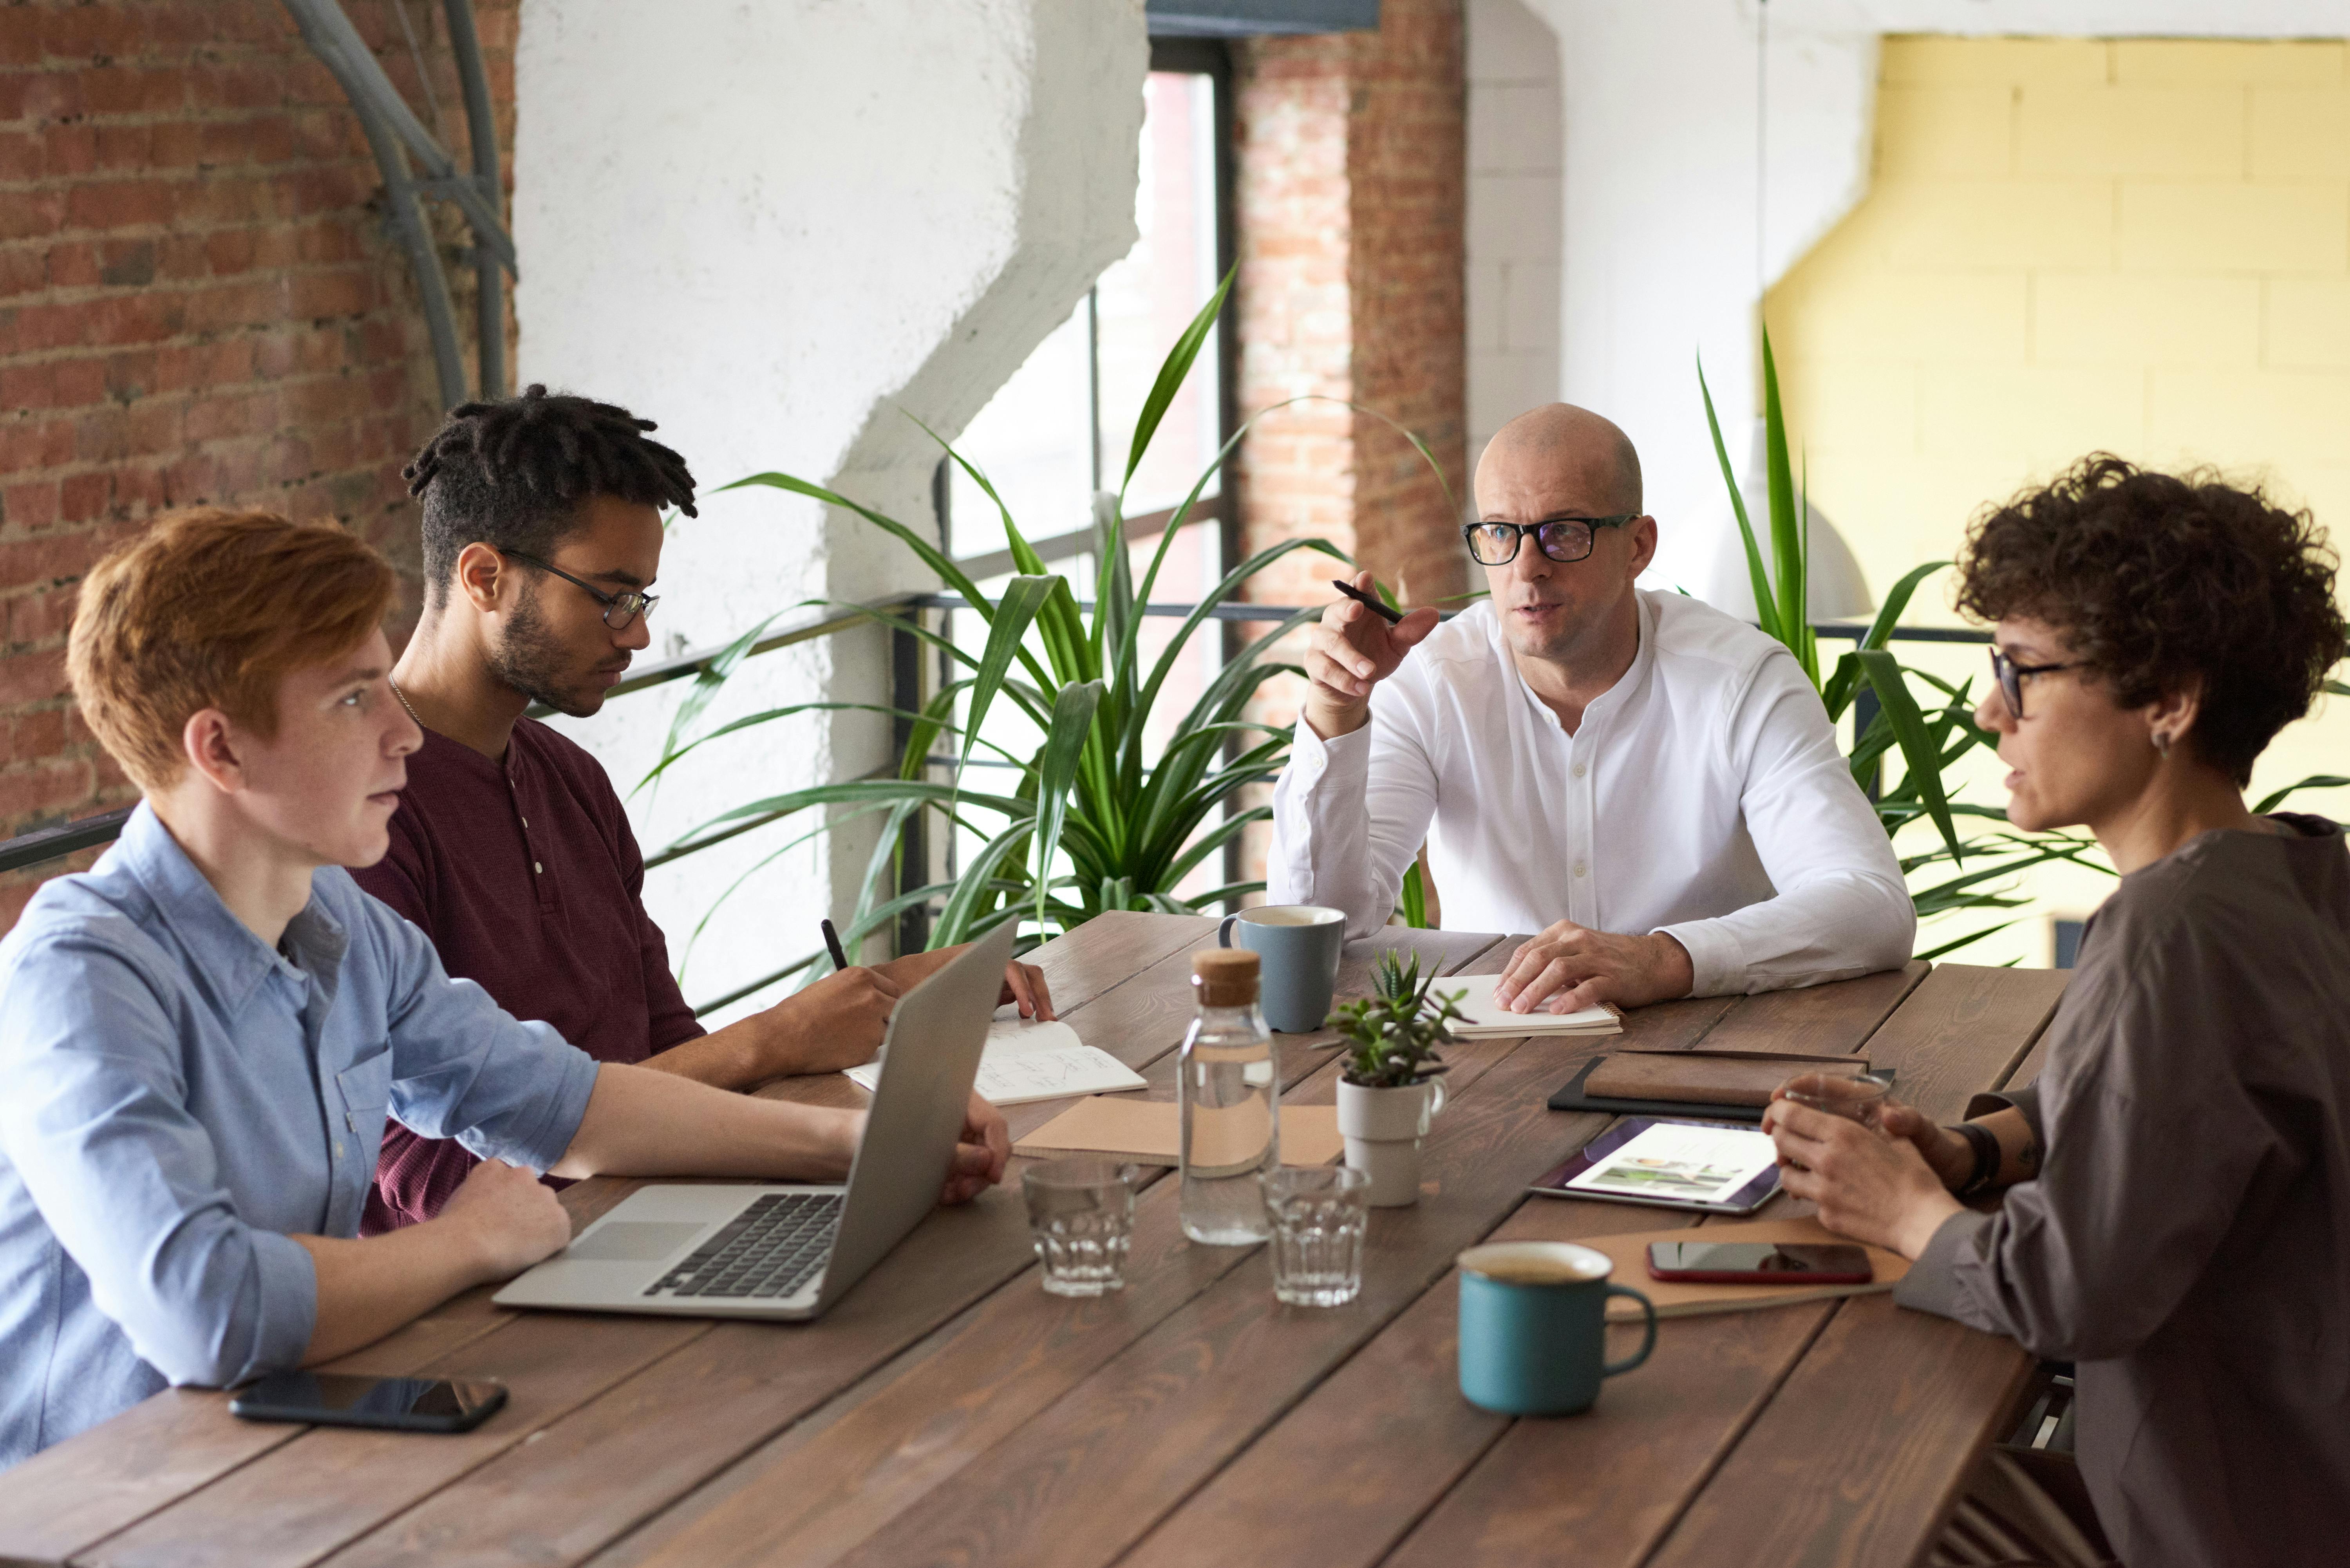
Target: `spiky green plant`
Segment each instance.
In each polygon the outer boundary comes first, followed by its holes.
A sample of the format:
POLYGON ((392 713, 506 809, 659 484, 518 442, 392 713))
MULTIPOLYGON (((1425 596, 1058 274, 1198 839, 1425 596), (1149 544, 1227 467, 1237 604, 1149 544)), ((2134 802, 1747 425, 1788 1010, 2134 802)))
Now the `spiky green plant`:
MULTIPOLYGON (((1888 756, 1898 754, 1904 774, 1876 795, 1877 813, 1890 837, 1914 824, 1930 821, 1940 841, 1934 848, 1898 856, 1905 876, 1942 865, 1960 874, 1911 892, 1918 919, 1971 911, 2006 912, 2027 905, 2013 878, 2034 867, 2063 860, 2111 873, 2093 838, 2071 831, 2028 834, 2008 826, 2004 809, 1956 801, 1944 779, 1976 748, 1995 752, 1998 738, 1974 723, 1972 680, 1956 685, 1899 661, 1887 645, 1919 584, 1951 564, 1942 560, 1918 566, 1895 584, 1865 636, 1822 678, 1816 636, 1808 617, 1808 496, 1795 483, 1768 329, 1762 337, 1770 572, 1740 491, 1700 362, 1699 378, 1715 451, 1743 542, 1761 629, 1788 647, 1819 691, 1832 723, 1840 720, 1864 687, 1876 694, 1878 711, 1852 742, 1848 761, 1855 776, 1866 785, 1877 781, 1888 756), (1960 836, 1960 820, 1998 825, 1973 836, 1960 836), (1928 691, 1922 706, 1912 683, 1928 691)), ((2009 927, 2012 919, 1975 929, 1916 955, 1936 959, 2009 927)), ((2256 808, 2264 813, 2298 790, 2350 784, 2350 779, 2315 774, 2269 796, 2256 808)), ((2350 687, 2328 680, 2328 691, 2350 695, 2350 687)))
POLYGON ((1438 974, 1432 965, 1423 980, 1419 957, 1414 954, 1408 967, 1391 951, 1381 953, 1374 971, 1374 996, 1357 1000, 1332 1012, 1325 1025, 1341 1034, 1345 1047, 1341 1075, 1344 1081, 1366 1087, 1407 1087, 1449 1070, 1437 1048, 1455 1042, 1447 1024, 1463 1018, 1456 1005, 1466 994, 1465 989, 1445 996, 1432 992, 1438 974))
MULTIPOLYGON (((934 948, 970 940, 1008 919, 1033 923, 1024 940, 1037 940, 1112 909, 1191 913, 1262 888, 1253 880, 1180 894, 1185 879, 1271 808, 1224 809, 1246 788, 1272 782, 1285 761, 1294 728, 1249 719, 1248 702, 1266 679, 1298 668, 1267 657, 1274 645, 1320 612, 1309 609, 1283 620, 1221 669, 1154 756, 1145 743, 1150 719, 1197 632, 1254 576, 1289 554, 1308 550, 1352 566, 1346 554, 1319 537, 1283 541, 1234 566, 1184 618, 1155 661, 1141 648, 1142 614, 1177 535, 1262 410, 1222 446, 1173 513, 1139 583, 1131 577, 1124 493, 1201 348, 1232 283, 1229 275, 1170 350, 1140 411, 1119 493, 1097 498, 1095 522, 1099 567, 1088 614, 1064 576, 1046 568, 985 474, 944 440, 940 447, 997 507, 1018 574, 993 597, 916 529, 827 488, 784 472, 758 473, 724 488, 763 486, 811 497, 850 513, 900 542, 982 620, 987 634, 978 653, 951 643, 912 617, 847 606, 945 653, 958 671, 919 711, 847 702, 802 703, 753 714, 689 740, 686 733, 764 628, 753 628, 718 658, 689 695, 648 783, 702 746, 806 711, 855 710, 904 720, 911 731, 893 775, 827 784, 756 799, 706 821, 671 847, 673 855, 808 810, 837 813, 775 854, 858 816, 878 817, 884 832, 865 873, 858 909, 843 934, 853 944, 916 905, 938 905, 929 940, 934 948), (902 827, 918 813, 978 841, 953 880, 889 892, 902 827), (1014 772, 1009 786, 994 792, 966 787, 965 768, 981 750, 1014 772), (1005 742, 989 721, 1008 704, 1043 735, 1035 744, 1005 742), (958 754, 951 781, 931 778, 931 751, 944 738, 958 754)), ((1357 409, 1402 432, 1443 483, 1442 471, 1419 438, 1372 410, 1357 409)))

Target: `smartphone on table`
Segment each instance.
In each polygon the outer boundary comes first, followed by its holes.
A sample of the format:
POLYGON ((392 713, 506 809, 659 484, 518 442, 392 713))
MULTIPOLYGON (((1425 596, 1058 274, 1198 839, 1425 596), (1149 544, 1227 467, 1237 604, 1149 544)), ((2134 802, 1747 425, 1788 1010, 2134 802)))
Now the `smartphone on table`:
POLYGON ((1653 1279, 1678 1282, 1747 1284, 1835 1283, 1866 1283, 1873 1281, 1873 1266, 1865 1248, 1851 1244, 1690 1241, 1652 1242, 1648 1248, 1648 1269, 1653 1279))
POLYGON ((247 1420, 307 1423, 423 1432, 463 1432, 477 1427, 507 1401, 505 1386, 491 1379, 440 1379, 421 1377, 375 1377, 295 1371, 270 1375, 237 1391, 229 1407, 233 1414, 247 1420))

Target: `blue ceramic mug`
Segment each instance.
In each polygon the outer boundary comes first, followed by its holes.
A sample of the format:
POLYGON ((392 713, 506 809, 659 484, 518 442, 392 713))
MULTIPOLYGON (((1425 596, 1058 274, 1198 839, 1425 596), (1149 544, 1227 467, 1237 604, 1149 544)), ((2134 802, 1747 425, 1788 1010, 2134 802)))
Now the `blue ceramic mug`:
POLYGON ((1330 1011, 1345 940, 1345 913, 1325 907, 1292 905, 1254 907, 1222 920, 1217 935, 1220 947, 1237 946, 1259 953, 1261 972, 1260 1006, 1268 1025, 1278 1033, 1305 1033, 1321 1029, 1330 1011))
POLYGON ((1613 1262, 1606 1254, 1574 1243, 1528 1241, 1484 1244, 1460 1253, 1459 1378, 1463 1397, 1482 1408, 1516 1417, 1578 1414, 1593 1406, 1603 1378, 1631 1370, 1645 1362, 1656 1345, 1656 1308, 1642 1293, 1607 1282, 1613 1262), (1644 1314, 1644 1340, 1638 1353, 1619 1363, 1604 1362, 1605 1305, 1611 1295, 1638 1301, 1644 1314))

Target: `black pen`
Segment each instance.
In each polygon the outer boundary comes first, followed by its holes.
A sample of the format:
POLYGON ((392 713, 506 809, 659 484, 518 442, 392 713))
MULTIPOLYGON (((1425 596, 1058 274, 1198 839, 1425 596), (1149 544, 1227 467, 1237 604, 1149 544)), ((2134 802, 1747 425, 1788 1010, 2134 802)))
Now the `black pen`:
POLYGON ((837 971, 844 971, 850 966, 834 923, 827 918, 820 919, 820 929, 829 953, 837 971))
POLYGON ((1392 624, 1398 624, 1405 618, 1403 613, 1389 607, 1373 596, 1342 580, 1331 579, 1331 585, 1350 598, 1367 607, 1392 624))

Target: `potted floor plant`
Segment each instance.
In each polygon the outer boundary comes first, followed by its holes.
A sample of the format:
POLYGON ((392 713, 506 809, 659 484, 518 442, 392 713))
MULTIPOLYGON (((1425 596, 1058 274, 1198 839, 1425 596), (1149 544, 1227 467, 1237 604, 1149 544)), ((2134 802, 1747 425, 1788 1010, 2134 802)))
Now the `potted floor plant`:
POLYGON ((1376 995, 1339 1007, 1326 1023, 1341 1035, 1347 1050, 1336 1091, 1338 1125, 1345 1140, 1347 1164, 1368 1177, 1371 1207, 1402 1207, 1417 1202, 1420 1188, 1420 1140, 1445 1101, 1438 1046, 1454 1042, 1446 1023, 1464 1017, 1454 1005, 1466 992, 1434 995, 1435 971, 1422 978, 1417 955, 1406 966, 1391 952, 1381 955, 1375 975, 1376 995))

